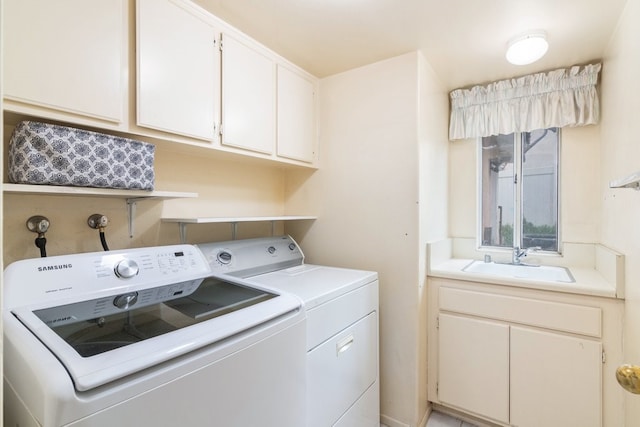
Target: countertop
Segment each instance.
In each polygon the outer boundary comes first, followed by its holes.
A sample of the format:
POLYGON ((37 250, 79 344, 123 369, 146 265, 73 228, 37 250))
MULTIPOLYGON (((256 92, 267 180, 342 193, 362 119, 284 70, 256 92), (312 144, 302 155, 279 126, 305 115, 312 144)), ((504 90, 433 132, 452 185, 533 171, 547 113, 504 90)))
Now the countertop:
POLYGON ((475 260, 452 258, 433 265, 429 268, 428 276, 501 285, 542 290, 619 299, 624 298, 618 295, 615 284, 609 283, 601 273, 594 269, 567 267, 575 279, 575 283, 552 282, 518 278, 511 278, 494 275, 464 272, 462 269, 475 260))

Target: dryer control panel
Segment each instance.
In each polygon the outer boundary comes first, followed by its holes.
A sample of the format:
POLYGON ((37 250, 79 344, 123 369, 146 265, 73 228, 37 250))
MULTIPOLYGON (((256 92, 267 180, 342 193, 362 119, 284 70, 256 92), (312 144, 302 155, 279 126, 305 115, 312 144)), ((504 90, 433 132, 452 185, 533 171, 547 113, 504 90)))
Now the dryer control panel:
POLYGON ((298 244, 289 236, 273 237, 209 243, 197 245, 203 253, 213 272, 227 274, 239 277, 247 277, 304 264, 304 256, 298 244))

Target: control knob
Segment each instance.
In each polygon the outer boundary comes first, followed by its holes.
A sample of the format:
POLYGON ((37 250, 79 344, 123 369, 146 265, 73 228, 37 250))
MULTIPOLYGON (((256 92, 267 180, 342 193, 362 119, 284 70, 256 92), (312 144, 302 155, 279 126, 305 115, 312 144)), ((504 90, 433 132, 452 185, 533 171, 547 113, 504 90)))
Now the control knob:
POLYGON ((127 309, 136 303, 138 298, 138 292, 129 293, 116 296, 113 301, 114 306, 118 307, 120 309, 127 309))
POLYGON ((130 278, 136 276, 139 272, 139 267, 137 263, 133 260, 129 259, 123 259, 116 264, 114 271, 117 277, 127 279, 125 278, 130 278))
POLYGON ((226 265, 230 264, 232 259, 232 256, 230 252, 226 251, 223 250, 218 253, 216 258, 221 264, 226 265))

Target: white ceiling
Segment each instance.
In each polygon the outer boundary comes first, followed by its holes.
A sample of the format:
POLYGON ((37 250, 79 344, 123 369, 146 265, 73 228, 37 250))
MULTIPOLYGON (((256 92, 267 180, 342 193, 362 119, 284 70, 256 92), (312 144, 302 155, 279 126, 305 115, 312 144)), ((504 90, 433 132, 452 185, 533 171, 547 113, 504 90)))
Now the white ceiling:
POLYGON ((216 15, 318 77, 323 77, 419 49, 423 51, 428 61, 448 89, 452 89, 547 70, 592 62, 601 59, 627 0, 194 0, 216 15), (506 44, 510 38, 530 29, 544 29, 547 33, 550 47, 546 56, 535 64, 520 66, 509 65, 504 58, 506 44))

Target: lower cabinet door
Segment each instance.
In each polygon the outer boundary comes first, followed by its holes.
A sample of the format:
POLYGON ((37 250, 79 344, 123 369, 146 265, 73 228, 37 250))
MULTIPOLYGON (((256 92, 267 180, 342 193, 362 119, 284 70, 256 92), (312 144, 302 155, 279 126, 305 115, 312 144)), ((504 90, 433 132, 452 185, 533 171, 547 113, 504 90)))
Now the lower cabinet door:
POLYGON ((564 427, 568 426, 595 427, 602 427, 602 346, 600 342, 548 332, 516 327, 511 328, 511 425, 519 427, 564 427))
POLYGON ((505 423, 509 423, 509 326, 500 323, 440 313, 439 318, 439 348, 438 397, 442 403, 481 415, 488 418, 505 423))

